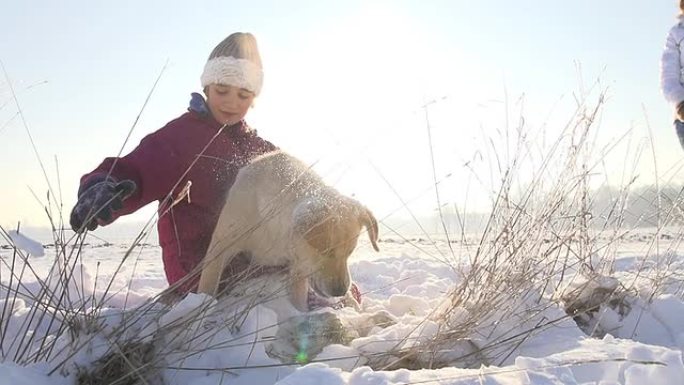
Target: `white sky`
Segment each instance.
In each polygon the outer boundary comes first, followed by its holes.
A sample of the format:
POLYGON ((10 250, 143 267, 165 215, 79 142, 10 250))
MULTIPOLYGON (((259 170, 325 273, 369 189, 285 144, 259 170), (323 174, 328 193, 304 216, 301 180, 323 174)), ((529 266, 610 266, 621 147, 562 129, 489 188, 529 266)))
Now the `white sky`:
MULTIPOLYGON (((422 103, 440 99, 430 110, 437 175, 453 174, 442 190, 442 202, 463 204, 472 174, 462 164, 482 152, 483 137, 494 135, 505 127, 507 99, 512 125, 520 113, 519 97, 525 94, 523 113, 528 129, 542 130, 553 138, 574 107, 572 93, 600 77, 609 90, 598 141, 607 143, 632 129, 632 146, 648 137, 649 124, 655 144, 655 155, 641 156, 639 183, 653 183, 655 158, 662 179, 680 182, 681 150, 671 125, 672 112, 659 93, 658 64, 666 33, 674 22, 677 2, 627 0, 521 1, 256 1, 171 1, 78 1, 14 1, 3 5, 0 14, 0 56, 53 189, 61 191, 66 216, 74 203, 79 177, 93 168, 105 157, 116 155, 164 62, 170 63, 124 150, 129 152, 143 137, 184 112, 191 92, 199 90, 199 76, 211 48, 233 31, 249 31, 257 36, 265 68, 265 88, 246 120, 266 139, 309 162, 319 161, 318 170, 344 193, 354 194, 382 217, 401 205, 400 201, 422 196, 415 210, 430 210, 434 205, 431 162, 422 103)), ((48 225, 44 210, 30 192, 29 187, 44 201, 48 188, 4 73, 0 80, 0 225, 48 225)), ((619 171, 630 157, 623 152, 605 159, 609 174, 619 171)), ((483 207, 486 194, 469 193, 469 206, 483 207)), ((143 220, 155 212, 152 206, 126 220, 143 220)), ((479 160, 486 170, 493 159, 479 160)))

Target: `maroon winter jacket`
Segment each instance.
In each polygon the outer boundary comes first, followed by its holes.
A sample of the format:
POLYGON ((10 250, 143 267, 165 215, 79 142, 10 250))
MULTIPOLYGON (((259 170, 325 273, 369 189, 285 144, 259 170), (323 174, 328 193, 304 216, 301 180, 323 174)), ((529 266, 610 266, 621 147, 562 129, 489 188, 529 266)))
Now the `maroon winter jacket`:
MULTIPOLYGON (((221 129, 222 125, 213 119, 202 97, 194 93, 189 111, 157 131, 145 137, 132 152, 121 158, 107 158, 92 172, 82 177, 80 191, 105 177, 111 168, 111 176, 119 181, 129 179, 136 183, 137 188, 134 194, 125 200, 123 209, 114 213, 114 218, 131 213, 153 201, 158 201, 158 231, 166 276, 170 285, 180 280, 199 264, 206 251, 227 193, 234 182, 237 171, 253 157, 276 149, 274 145, 260 137, 242 121, 234 125, 221 129), (167 195, 173 190, 171 199, 176 198, 188 181, 192 182, 188 196, 171 207, 167 195)), ((197 282, 197 277, 182 286, 181 291, 195 290, 197 282)))

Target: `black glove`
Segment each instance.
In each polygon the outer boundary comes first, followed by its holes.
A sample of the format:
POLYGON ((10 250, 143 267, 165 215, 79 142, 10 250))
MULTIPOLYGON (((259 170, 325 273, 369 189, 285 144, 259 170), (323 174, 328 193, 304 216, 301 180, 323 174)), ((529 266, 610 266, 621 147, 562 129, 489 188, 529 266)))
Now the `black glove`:
POLYGON ((79 193, 78 201, 72 210, 70 218, 70 225, 75 232, 83 232, 86 228, 91 231, 95 229, 100 225, 108 224, 112 219, 112 213, 123 208, 123 201, 132 195, 136 188, 136 184, 131 180, 125 180, 118 182, 111 178, 106 178, 87 187, 83 191, 79 193))

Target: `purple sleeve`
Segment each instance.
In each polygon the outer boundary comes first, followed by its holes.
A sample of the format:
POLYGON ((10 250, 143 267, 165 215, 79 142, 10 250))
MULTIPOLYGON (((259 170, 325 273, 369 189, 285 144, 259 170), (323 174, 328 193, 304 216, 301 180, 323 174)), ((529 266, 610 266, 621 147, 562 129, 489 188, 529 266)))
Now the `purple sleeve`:
POLYGON ((94 170, 81 178, 79 192, 99 181, 103 180, 109 176, 117 181, 126 180, 132 180, 136 185, 136 190, 129 198, 124 201, 124 207, 116 212, 116 217, 132 213, 151 202, 164 199, 181 177, 183 172, 177 151, 157 132, 146 136, 133 151, 124 157, 108 157, 94 170))

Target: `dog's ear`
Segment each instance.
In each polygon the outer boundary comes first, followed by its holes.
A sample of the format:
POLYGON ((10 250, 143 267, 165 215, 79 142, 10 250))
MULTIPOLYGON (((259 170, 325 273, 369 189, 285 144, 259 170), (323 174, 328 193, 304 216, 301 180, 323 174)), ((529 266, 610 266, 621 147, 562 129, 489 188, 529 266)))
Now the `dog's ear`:
POLYGON ((375 251, 380 251, 377 243, 379 235, 378 224, 376 219, 373 214, 367 207, 361 206, 360 215, 359 219, 361 224, 366 227, 371 243, 375 251))
POLYGON ((333 220, 326 218, 312 226, 303 233, 303 237, 309 245, 310 245, 321 253, 326 253, 333 249, 333 234, 335 230, 335 226, 333 220))
POLYGON ((301 236, 313 247, 321 252, 325 252, 331 247, 334 224, 330 219, 329 210, 324 203, 318 200, 312 199, 301 202, 297 205, 293 213, 294 231, 301 236))

